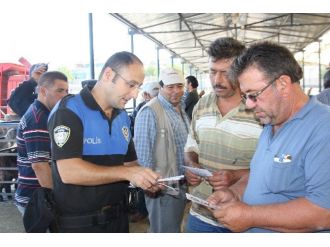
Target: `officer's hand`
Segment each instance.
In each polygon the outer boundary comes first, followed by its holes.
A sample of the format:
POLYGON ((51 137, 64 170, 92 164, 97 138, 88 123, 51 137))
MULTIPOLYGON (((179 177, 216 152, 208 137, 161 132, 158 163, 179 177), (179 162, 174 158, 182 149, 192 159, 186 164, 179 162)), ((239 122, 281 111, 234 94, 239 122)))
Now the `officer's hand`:
POLYGON ((158 191, 162 188, 157 184, 157 178, 158 180, 161 176, 157 173, 148 168, 146 168, 139 166, 133 166, 129 168, 129 175, 128 173, 129 180, 134 186, 139 187, 145 190, 149 191, 153 193, 158 191))

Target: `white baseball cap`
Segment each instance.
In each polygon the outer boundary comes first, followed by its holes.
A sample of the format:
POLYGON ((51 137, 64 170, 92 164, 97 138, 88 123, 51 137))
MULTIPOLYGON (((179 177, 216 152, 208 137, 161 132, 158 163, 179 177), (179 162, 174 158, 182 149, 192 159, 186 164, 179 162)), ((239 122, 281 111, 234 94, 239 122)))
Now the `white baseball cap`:
POLYGON ((159 89, 160 87, 159 82, 155 81, 151 82, 147 82, 143 84, 142 89, 143 92, 147 92, 147 93, 151 94, 153 93, 153 89, 159 89))
POLYGON ((167 68, 161 71, 160 79, 163 83, 165 85, 177 84, 180 83, 185 84, 185 80, 182 74, 182 73, 175 69, 171 68, 167 68))

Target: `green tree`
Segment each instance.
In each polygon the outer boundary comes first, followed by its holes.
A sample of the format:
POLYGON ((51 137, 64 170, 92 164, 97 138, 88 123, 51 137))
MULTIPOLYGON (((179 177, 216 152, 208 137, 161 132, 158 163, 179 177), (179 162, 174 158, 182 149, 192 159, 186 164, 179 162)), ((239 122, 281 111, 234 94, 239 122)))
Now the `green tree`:
POLYGON ((149 64, 151 65, 147 65, 149 66, 145 68, 145 72, 146 76, 148 76, 152 77, 157 76, 157 69, 155 65, 149 64))
POLYGON ((72 72, 68 67, 64 66, 60 67, 57 69, 57 70, 63 73, 67 76, 68 80, 69 81, 73 81, 74 79, 73 73, 72 72))

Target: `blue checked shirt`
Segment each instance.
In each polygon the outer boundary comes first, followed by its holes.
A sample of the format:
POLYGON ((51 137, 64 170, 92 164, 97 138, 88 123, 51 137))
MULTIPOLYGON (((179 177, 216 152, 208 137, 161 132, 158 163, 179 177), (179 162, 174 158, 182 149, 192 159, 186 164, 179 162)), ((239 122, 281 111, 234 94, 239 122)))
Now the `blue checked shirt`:
MULTIPOLYGON (((138 159, 139 164, 145 167, 151 167, 154 163, 153 155, 154 151, 154 146, 156 141, 157 125, 156 115, 150 107, 144 107, 138 115, 135 121, 134 130, 134 141, 138 159)), ((184 110, 182 102, 181 104, 180 102, 181 114, 178 113, 170 102, 167 101, 163 96, 159 94, 158 98, 161 104, 168 116, 173 129, 173 133, 175 134, 174 139, 176 146, 177 153, 176 154, 176 160, 179 167, 179 171, 180 175, 184 174, 184 170, 182 166, 184 165, 184 148, 187 138, 189 130, 189 120, 184 110)))

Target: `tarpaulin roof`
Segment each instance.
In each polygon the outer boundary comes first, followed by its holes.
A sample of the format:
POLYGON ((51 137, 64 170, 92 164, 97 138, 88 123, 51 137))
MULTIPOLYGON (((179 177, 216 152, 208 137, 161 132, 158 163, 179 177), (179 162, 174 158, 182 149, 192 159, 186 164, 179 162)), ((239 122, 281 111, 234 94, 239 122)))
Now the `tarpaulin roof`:
POLYGON ((326 32, 330 29, 330 14, 315 13, 226 13, 222 14, 212 13, 150 13, 146 14, 142 13, 137 14, 129 13, 111 13, 109 14, 124 23, 135 32, 143 35, 155 42, 161 48, 168 49, 173 56, 179 58, 184 62, 190 64, 202 72, 208 71, 208 64, 207 48, 211 42, 220 37, 233 37, 243 42, 247 45, 257 41, 267 40, 279 43, 287 47, 294 53, 301 51, 309 44, 316 41, 326 32))

